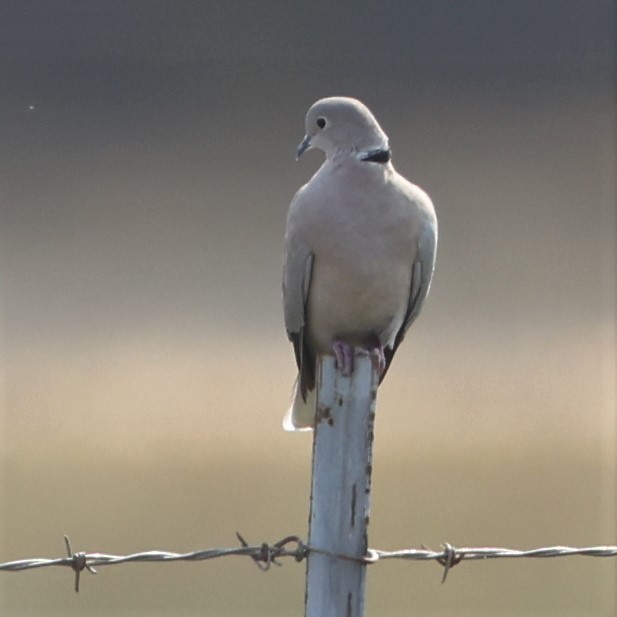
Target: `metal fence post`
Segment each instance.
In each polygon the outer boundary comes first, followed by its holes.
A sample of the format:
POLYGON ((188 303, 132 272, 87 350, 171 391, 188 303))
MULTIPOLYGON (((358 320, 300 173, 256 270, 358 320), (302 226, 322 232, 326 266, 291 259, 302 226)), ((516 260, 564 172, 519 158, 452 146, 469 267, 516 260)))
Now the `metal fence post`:
MULTIPOLYGON (((366 555, 369 516, 375 408, 378 377, 369 353, 362 350, 356 350, 354 371, 351 376, 343 376, 337 368, 333 357, 324 357, 318 369, 316 426, 314 431, 311 500, 309 524, 309 546, 315 549, 360 558, 366 555)), ((366 563, 311 551, 308 558, 306 586, 306 617, 360 617, 364 616, 366 563)))

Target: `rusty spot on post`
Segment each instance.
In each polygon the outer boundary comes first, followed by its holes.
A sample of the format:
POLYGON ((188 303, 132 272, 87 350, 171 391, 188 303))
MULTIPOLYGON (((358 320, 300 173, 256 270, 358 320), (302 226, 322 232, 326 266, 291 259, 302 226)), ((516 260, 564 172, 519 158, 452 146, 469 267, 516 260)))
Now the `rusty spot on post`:
POLYGON ((316 410, 315 419, 316 425, 322 421, 326 421, 331 427, 333 424, 333 419, 330 407, 326 406, 318 405, 316 410))

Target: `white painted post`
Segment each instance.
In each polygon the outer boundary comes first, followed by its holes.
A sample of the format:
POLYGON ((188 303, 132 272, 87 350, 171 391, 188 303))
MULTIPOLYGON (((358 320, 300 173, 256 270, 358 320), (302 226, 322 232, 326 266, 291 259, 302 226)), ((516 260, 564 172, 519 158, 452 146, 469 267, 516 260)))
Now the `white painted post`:
MULTIPOLYGON (((318 366, 316 423, 314 432, 311 501, 309 524, 309 546, 334 553, 364 558, 368 548, 367 531, 369 516, 375 408, 378 377, 369 353, 356 349, 354 370, 352 376, 343 376, 337 368, 333 357, 325 357, 318 366)), ((366 564, 309 551, 307 567, 305 617, 363 617, 365 601, 365 576, 366 564)))

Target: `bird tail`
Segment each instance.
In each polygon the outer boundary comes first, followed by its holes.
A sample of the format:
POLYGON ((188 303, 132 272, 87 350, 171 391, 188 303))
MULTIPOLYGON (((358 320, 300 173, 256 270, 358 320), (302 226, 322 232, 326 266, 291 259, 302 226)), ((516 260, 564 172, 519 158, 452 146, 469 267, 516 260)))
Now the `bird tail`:
POLYGON ((304 401, 299 388, 299 378, 296 378, 292 392, 292 400, 283 420, 283 428, 287 431, 308 431, 313 429, 316 403, 316 389, 309 390, 307 394, 307 400, 304 401))

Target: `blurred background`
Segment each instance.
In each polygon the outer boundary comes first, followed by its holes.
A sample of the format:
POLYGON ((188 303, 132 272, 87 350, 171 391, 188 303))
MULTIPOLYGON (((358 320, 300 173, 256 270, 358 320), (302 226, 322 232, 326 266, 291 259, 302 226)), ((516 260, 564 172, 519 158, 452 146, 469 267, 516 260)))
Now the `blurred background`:
MULTIPOLYGON (((316 151, 294 162, 308 106, 323 95, 354 95, 369 105, 389 135, 397 169, 432 195, 440 220, 440 247, 432 292, 379 393, 370 546, 384 549, 452 545, 516 547, 615 544, 616 468, 615 321, 616 240, 615 3, 607 0, 350 2, 66 1, 23 0, 0 4, 0 156, 2 344, 0 561, 64 555, 63 534, 69 534, 75 550, 123 554, 152 548, 182 551, 237 544, 235 530, 257 545, 294 533, 306 538, 312 436, 282 432, 281 423, 295 374, 293 354, 284 334, 280 288, 283 236, 288 202, 322 162, 316 151)), ((51 569, 0 575, 2 615, 218 615, 303 615, 304 565, 290 561, 264 575, 246 558, 195 564, 130 564, 83 575, 81 593, 74 595, 70 571, 51 569)), ((617 612, 615 559, 580 559, 474 562, 456 567, 442 587, 440 567, 433 563, 387 562, 369 568, 368 615, 614 616, 617 612)))

